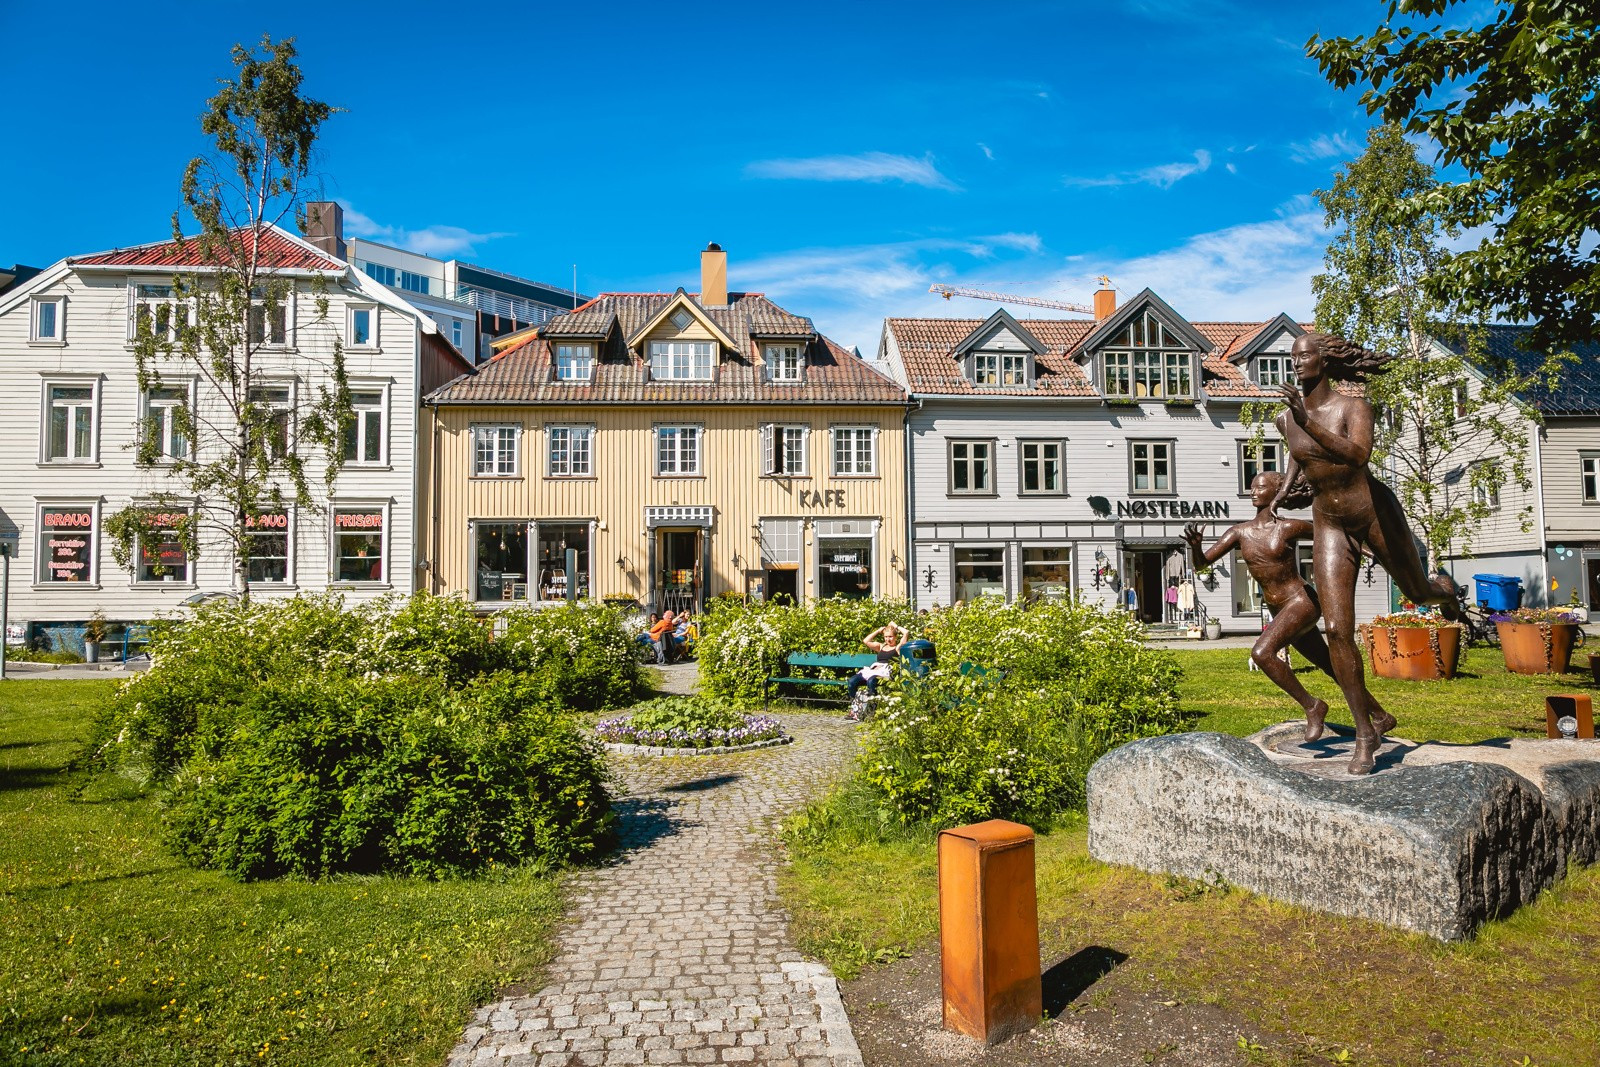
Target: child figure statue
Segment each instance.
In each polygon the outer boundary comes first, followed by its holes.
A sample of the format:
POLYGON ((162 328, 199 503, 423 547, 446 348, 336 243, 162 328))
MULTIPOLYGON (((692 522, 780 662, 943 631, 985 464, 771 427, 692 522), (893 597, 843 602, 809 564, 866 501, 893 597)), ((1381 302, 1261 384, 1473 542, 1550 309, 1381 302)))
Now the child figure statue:
POLYGON ((1251 650, 1252 661, 1306 712, 1305 740, 1313 742, 1323 735, 1328 703, 1311 695, 1279 654, 1291 646, 1315 666, 1333 678, 1329 649, 1317 627, 1321 611, 1315 590, 1302 578, 1297 565, 1296 542, 1312 537, 1313 525, 1303 520, 1276 517, 1271 508, 1284 480, 1281 474, 1264 471, 1251 482, 1251 501, 1258 509, 1255 517, 1229 527, 1208 550, 1204 550, 1201 527, 1190 523, 1183 532, 1196 570, 1210 565, 1237 548, 1274 616, 1251 650))

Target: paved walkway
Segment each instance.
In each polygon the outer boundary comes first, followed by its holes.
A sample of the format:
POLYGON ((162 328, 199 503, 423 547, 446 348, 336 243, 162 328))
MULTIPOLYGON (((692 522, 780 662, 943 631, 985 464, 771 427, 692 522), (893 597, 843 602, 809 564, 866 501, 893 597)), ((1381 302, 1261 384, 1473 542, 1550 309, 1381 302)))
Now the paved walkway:
MULTIPOLYGON (((859 1067, 862 1061, 831 974, 820 964, 804 962, 793 946, 776 892, 775 818, 797 807, 843 770, 855 751, 853 728, 838 716, 785 713, 781 719, 796 741, 788 746, 720 756, 671 758, 613 757, 626 789, 619 807, 623 848, 613 865, 577 876, 571 900, 571 924, 560 934, 560 952, 546 986, 531 996, 506 998, 481 1009, 448 1062, 523 1066, 748 1063, 788 1067, 859 1067)), ((682 679, 663 679, 663 689, 680 689, 682 679)))

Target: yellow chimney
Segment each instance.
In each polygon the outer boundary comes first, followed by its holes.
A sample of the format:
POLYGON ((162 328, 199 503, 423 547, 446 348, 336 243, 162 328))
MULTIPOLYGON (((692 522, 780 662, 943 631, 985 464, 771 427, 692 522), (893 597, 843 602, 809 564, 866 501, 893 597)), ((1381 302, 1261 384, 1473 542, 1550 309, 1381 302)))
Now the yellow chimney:
POLYGON ((726 306, 728 302, 727 275, 727 254, 713 241, 701 254, 701 303, 705 306, 726 306))

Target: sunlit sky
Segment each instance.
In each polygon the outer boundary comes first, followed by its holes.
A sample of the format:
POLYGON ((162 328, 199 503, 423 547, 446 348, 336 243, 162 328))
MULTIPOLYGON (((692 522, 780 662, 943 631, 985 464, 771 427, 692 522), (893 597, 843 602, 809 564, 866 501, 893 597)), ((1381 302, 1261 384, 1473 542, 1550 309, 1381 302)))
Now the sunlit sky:
POLYGON ((1086 303, 1102 272, 1126 295, 1149 285, 1189 318, 1263 320, 1281 311, 1306 317, 1326 235, 1310 194, 1359 151, 1369 122, 1353 93, 1332 89, 1303 52, 1310 35, 1367 32, 1384 16, 1377 0, 1315 5, 1162 0, 1128 3, 808 3, 348 5, 170 4, 157 11, 124 4, 0 3, 11 131, 0 182, 0 262, 45 265, 64 256, 165 237, 185 161, 204 147, 196 118, 219 78, 230 74, 229 46, 268 34, 297 37, 308 93, 345 109, 326 125, 317 161, 322 194, 347 205, 347 233, 569 286, 575 264, 581 292, 698 288, 698 251, 714 239, 729 251, 730 287, 764 292, 840 341, 873 353, 886 315, 988 315, 994 304, 929 295, 933 281, 1086 303))

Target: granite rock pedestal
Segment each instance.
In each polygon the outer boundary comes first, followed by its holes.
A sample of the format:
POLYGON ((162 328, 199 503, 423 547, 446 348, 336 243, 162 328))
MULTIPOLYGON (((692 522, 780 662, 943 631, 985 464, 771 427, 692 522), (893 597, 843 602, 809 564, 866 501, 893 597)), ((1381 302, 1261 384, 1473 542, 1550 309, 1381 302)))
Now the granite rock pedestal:
POLYGON ((1368 919, 1449 941, 1468 937, 1483 921, 1506 916, 1564 875, 1568 861, 1591 863, 1600 855, 1600 742, 1505 739, 1475 745, 1417 744, 1391 738, 1379 754, 1376 774, 1355 778, 1344 771, 1354 741, 1348 730, 1335 728, 1319 742, 1303 744, 1301 722, 1272 727, 1248 739, 1213 733, 1192 733, 1140 740, 1114 750, 1095 764, 1088 778, 1090 852, 1102 861, 1200 879, 1214 879, 1317 910, 1368 919))

